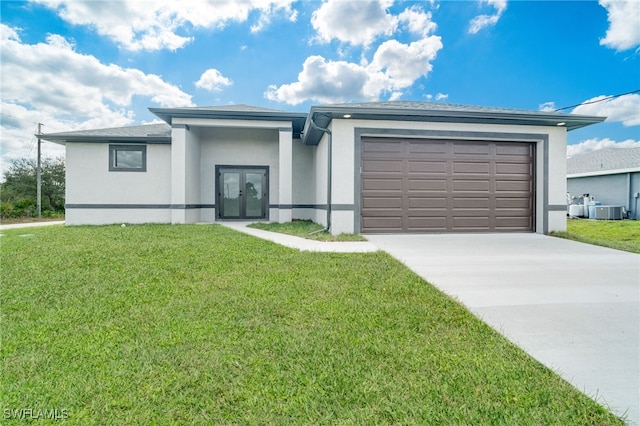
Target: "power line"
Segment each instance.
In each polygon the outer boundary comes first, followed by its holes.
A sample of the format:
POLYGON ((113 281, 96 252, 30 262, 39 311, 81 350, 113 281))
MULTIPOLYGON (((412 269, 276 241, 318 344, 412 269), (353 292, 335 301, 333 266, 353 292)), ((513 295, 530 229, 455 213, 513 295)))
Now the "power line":
POLYGON ((39 132, 38 131, 38 127, 36 127, 36 130, 35 130, 29 143, 30 148, 29 149, 28 156, 30 156, 32 152, 33 148, 35 144, 34 143, 36 138, 35 133, 39 132))
POLYGON ((576 107, 583 105, 593 104, 625 95, 631 94, 635 93, 640 92, 640 89, 628 92, 614 95, 610 96, 600 99, 591 101, 583 102, 579 104, 569 106, 561 108, 554 110, 554 112, 556 112, 576 107))

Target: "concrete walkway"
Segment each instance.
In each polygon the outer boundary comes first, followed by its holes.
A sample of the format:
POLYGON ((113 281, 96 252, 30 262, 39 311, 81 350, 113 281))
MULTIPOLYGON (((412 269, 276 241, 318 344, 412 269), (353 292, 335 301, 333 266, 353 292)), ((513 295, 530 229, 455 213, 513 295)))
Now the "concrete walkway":
POLYGON ((27 223, 7 224, 0 224, 0 231, 4 230, 13 229, 26 228, 37 227, 57 225, 64 225, 65 221, 44 221, 42 222, 31 222, 27 223))
POLYGON ((640 255, 575 242, 537 234, 438 234, 434 235, 368 235, 367 239, 400 260, 417 273, 443 291, 457 299, 478 316, 538 360, 555 371, 574 386, 621 416, 625 414, 628 424, 640 425, 640 255))
POLYGON ((374 252, 378 250, 377 246, 368 241, 360 242, 328 242, 316 241, 289 235, 261 230, 247 227, 250 222, 217 222, 219 224, 235 230, 267 240, 274 242, 281 245, 303 251, 326 252, 355 253, 374 252))

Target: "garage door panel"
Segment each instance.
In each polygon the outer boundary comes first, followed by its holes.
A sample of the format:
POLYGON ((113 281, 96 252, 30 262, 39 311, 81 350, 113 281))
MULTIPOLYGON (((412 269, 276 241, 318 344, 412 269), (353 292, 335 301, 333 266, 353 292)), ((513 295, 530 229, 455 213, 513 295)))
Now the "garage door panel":
POLYGON ((457 179, 453 181, 453 191, 456 192, 460 191, 463 192, 489 192, 490 188, 490 181, 467 180, 463 180, 457 179))
POLYGON ((459 143, 453 142, 453 154, 471 154, 475 156, 480 155, 484 155, 489 156, 491 148, 489 144, 483 143, 459 143))
POLYGON ((522 175, 529 175, 531 172, 531 163, 527 162, 521 163, 496 163, 496 174, 499 175, 507 174, 522 175))
POLYGON ((497 209, 504 208, 518 208, 530 211, 532 207, 531 199, 527 198, 520 198, 519 195, 521 194, 515 195, 515 193, 513 198, 508 198, 504 197, 496 198, 495 205, 497 209))
POLYGON ((394 208, 400 211, 402 208, 402 197, 368 197, 363 200, 362 207, 364 209, 371 209, 380 208, 387 209, 394 208))
POLYGON ((524 209, 514 208, 512 209, 495 209, 494 213, 496 218, 501 217, 528 217, 529 213, 528 209, 524 209))
POLYGON ((529 191, 531 186, 531 181, 511 180, 513 181, 505 180, 500 180, 496 182, 496 191, 503 191, 516 192, 520 193, 529 191))
POLYGON ((447 142, 436 142, 414 141, 408 141, 408 154, 447 154, 447 142))
POLYGON ((509 155, 525 157, 531 157, 532 151, 531 144, 527 143, 496 143, 496 154, 500 156, 501 155, 509 155))
POLYGON ((447 212, 447 208, 410 208, 406 210, 407 217, 411 218, 424 217, 441 217, 445 216, 447 212))
POLYGON ((373 231, 384 232, 388 232, 390 231, 397 232, 398 229, 402 228, 402 217, 364 217, 363 220, 363 228, 369 229, 373 231))
POLYGON ((421 178, 419 179, 410 180, 409 183, 408 189, 410 193, 414 191, 432 191, 447 192, 447 181, 444 179, 433 179, 433 180, 421 178))
POLYGON ((453 170, 452 170, 454 174, 477 174, 488 175, 490 172, 490 164, 485 162, 453 162, 453 170))
POLYGON ((387 172, 403 173, 403 162, 399 160, 389 160, 382 159, 378 160, 369 160, 364 163, 362 173, 377 173, 382 172, 389 173, 387 172))
POLYGON ((486 198, 464 197, 453 197, 453 208, 479 209, 482 208, 488 209, 490 206, 490 199, 485 197, 486 198))
POLYGON ((376 178, 370 178, 363 181, 362 187, 363 191, 402 191, 402 179, 376 178))
POLYGON ((446 163, 440 162, 426 161, 412 160, 408 160, 408 173, 417 173, 446 174, 446 163))
POLYGON ((487 218, 491 216, 491 210, 488 208, 477 208, 473 209, 461 208, 452 208, 451 211, 454 217, 463 218, 470 217, 474 217, 487 218))
POLYGON ((363 232, 438 232, 455 231, 462 232, 533 231, 533 144, 520 142, 456 141, 405 139, 383 139, 384 143, 374 142, 369 146, 372 139, 364 138, 362 154, 363 171, 361 175, 361 223, 363 232))
POLYGON ((489 225, 490 221, 488 217, 457 217, 453 216, 453 226, 458 229, 465 230, 475 229, 476 230, 485 230, 489 229, 489 225))
POLYGON ((424 231, 436 232, 441 231, 446 231, 447 227, 447 222, 445 218, 441 217, 409 217, 408 222, 408 228, 413 229, 424 231))
POLYGON ((531 227, 531 217, 496 217, 496 227, 500 229, 507 230, 521 230, 522 228, 531 227))
POLYGON ((408 209, 419 208, 436 208, 447 209, 447 197, 416 197, 410 196, 408 200, 408 209))
POLYGON ((393 141, 376 140, 378 141, 370 141, 363 145, 363 153, 367 154, 368 157, 375 156, 375 154, 383 154, 387 156, 392 158, 394 154, 402 154, 403 146, 393 141))

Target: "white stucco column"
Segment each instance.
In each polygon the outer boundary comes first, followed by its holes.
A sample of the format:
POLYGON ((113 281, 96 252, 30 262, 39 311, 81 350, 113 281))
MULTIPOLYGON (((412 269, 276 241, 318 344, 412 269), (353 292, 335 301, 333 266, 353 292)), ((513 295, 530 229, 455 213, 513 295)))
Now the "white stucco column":
POLYGON ((292 205, 293 201, 292 197, 293 179, 293 161, 292 128, 279 128, 279 206, 278 223, 290 222, 292 219, 292 205))
POLYGON ((172 129, 172 204, 172 223, 197 223, 200 219, 200 143, 195 133, 191 132, 189 126, 184 124, 173 124, 172 129))
POLYGON ((186 205, 186 173, 185 169, 186 163, 187 138, 188 126, 184 125, 172 126, 171 137, 172 141, 171 150, 171 203, 172 207, 171 214, 171 220, 172 224, 179 224, 186 223, 185 209, 180 207, 186 205))

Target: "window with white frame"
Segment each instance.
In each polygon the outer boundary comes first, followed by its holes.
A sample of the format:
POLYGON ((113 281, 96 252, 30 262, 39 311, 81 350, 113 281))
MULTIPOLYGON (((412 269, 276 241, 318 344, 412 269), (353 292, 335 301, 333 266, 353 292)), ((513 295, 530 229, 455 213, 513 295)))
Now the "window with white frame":
POLYGON ((109 171, 131 171, 146 172, 146 145, 109 145, 109 171))

